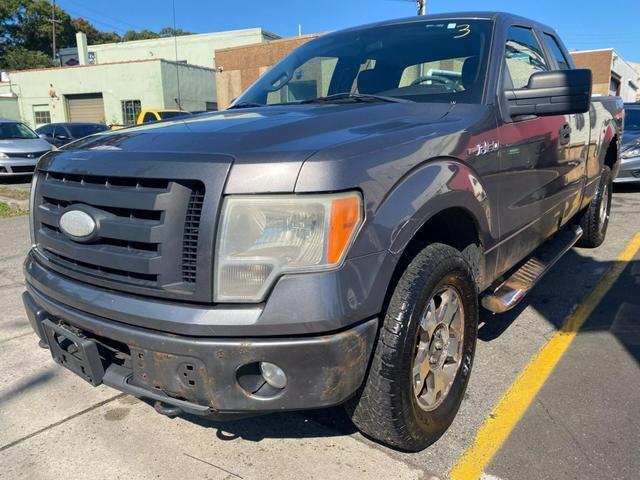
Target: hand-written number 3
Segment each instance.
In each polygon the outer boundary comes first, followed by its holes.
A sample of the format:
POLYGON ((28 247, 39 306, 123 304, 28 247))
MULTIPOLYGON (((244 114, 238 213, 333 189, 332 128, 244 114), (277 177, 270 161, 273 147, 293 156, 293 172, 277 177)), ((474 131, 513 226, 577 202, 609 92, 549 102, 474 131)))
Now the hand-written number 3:
POLYGON ((462 38, 467 36, 471 32, 471 28, 469 24, 460 24, 462 25, 458 25, 458 29, 459 35, 453 37, 456 39, 462 38))

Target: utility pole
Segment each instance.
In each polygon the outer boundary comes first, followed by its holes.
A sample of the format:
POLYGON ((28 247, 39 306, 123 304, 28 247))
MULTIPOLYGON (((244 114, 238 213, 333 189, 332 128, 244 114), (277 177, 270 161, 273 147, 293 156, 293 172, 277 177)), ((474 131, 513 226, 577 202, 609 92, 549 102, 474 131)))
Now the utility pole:
POLYGON ((417 5, 418 15, 422 16, 426 15, 426 0, 417 0, 417 5))
POLYGON ((58 20, 56 20, 55 4, 55 0, 52 0, 52 15, 51 19, 52 27, 52 57, 54 65, 56 64, 56 23, 62 23, 58 20))

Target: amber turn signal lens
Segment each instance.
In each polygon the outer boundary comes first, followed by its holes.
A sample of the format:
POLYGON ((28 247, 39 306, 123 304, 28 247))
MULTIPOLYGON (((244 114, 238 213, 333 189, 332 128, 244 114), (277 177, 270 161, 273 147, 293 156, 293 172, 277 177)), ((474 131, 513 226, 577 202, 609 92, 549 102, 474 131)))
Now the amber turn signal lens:
POLYGON ((359 196, 350 197, 337 199, 332 202, 331 213, 331 218, 327 256, 327 262, 333 264, 339 262, 356 228, 360 221, 361 212, 359 196))

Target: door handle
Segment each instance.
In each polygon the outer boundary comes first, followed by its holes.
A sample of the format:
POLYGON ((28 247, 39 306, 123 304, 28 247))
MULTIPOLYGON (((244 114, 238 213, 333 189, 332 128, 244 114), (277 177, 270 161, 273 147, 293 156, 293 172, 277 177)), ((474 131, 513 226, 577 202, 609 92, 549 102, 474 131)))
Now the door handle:
POLYGON ((570 138, 572 130, 571 126, 567 123, 566 123, 561 126, 560 131, 560 144, 562 145, 566 145, 570 142, 570 138))

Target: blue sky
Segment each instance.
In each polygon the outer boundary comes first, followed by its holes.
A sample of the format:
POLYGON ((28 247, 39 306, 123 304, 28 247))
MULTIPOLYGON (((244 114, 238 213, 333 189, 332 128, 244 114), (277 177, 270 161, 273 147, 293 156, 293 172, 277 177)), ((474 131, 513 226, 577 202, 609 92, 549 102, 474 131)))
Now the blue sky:
MULTIPOLYGON (((175 0, 177 24, 179 28, 199 33, 260 26, 275 33, 285 36, 296 35, 300 23, 304 33, 328 31, 379 20, 408 16, 415 13, 414 1, 397 0, 175 0)), ((427 0, 427 11, 433 13, 469 10, 502 10, 533 18, 557 28, 569 49, 593 49, 614 47, 625 59, 640 62, 640 0, 523 0, 480 0, 427 0)), ((75 16, 83 16, 102 29, 123 32, 131 28, 156 30, 172 24, 172 0, 163 0, 58 0, 58 4, 75 16)))

